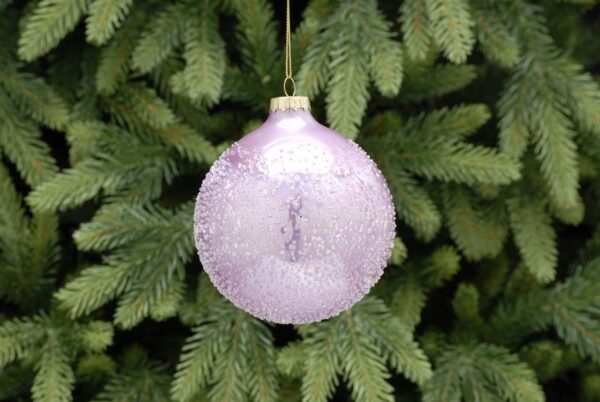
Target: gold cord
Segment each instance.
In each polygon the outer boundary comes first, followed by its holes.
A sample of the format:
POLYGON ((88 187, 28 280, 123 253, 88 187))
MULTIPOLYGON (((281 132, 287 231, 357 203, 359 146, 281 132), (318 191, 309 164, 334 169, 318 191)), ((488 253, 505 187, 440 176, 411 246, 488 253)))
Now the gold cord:
POLYGON ((283 84, 283 89, 286 96, 291 96, 295 96, 296 90, 296 85, 292 75, 293 75, 292 68, 291 34, 290 11, 290 0, 286 0, 286 34, 285 57, 285 78, 283 84), (287 86, 289 82, 292 86, 292 91, 291 95, 288 93, 287 86))

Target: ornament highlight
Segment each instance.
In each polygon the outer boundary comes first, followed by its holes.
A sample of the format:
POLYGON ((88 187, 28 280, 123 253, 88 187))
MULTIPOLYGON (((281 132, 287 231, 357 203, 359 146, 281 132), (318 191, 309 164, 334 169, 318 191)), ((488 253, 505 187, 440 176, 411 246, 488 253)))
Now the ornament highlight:
POLYGON ((203 181, 197 200, 194 219, 195 241, 203 267, 218 290, 238 307, 259 318, 274 322, 299 324, 319 321, 338 314, 360 300, 379 279, 390 255, 395 233, 395 213, 387 183, 376 165, 357 144, 318 123, 310 113, 308 98, 293 96, 272 99, 270 115, 264 124, 235 143, 216 161, 203 181))

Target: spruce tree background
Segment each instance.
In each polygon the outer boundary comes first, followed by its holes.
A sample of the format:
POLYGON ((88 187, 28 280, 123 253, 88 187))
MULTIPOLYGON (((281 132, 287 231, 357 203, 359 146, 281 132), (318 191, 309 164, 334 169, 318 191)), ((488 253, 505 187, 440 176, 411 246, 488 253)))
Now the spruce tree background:
POLYGON ((281 96, 284 0, 55 0, 21 1, 0 0, 0 387, 0 399, 10 401, 160 401, 263 402, 375 401, 476 402, 600 401, 600 89, 595 74, 600 68, 600 7, 594 0, 407 0, 403 1, 331 0, 292 1, 294 57, 300 94, 310 96, 316 118, 364 146, 380 166, 393 192, 398 220, 398 238, 385 276, 365 300, 340 316, 317 324, 294 327, 264 323, 233 307, 216 292, 197 261, 192 238, 192 206, 203 176, 222 150, 265 120, 269 97, 281 96))

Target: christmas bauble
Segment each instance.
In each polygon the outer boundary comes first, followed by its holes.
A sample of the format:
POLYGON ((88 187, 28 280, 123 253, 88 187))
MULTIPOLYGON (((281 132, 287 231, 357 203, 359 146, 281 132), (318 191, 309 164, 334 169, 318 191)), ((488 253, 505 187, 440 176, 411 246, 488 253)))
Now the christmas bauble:
POLYGON ((259 318, 278 323, 308 323, 334 316, 360 300, 379 279, 390 255, 395 231, 395 217, 391 196, 384 178, 375 164, 357 144, 320 124, 310 115, 308 99, 304 97, 283 97, 271 99, 271 112, 266 122, 227 149, 211 168, 201 186, 195 209, 195 240, 203 267, 218 290, 238 307, 259 318))

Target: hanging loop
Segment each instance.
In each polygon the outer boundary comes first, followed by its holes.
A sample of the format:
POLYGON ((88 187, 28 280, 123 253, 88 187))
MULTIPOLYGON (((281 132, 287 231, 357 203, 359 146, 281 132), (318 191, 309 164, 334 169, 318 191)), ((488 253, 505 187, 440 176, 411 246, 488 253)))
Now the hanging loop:
POLYGON ((290 10, 290 0, 286 0, 286 33, 285 56, 285 78, 283 84, 283 89, 286 96, 295 96, 296 90, 296 86, 295 82, 293 78, 292 59, 291 42, 291 33, 290 10), (288 83, 290 83, 292 88, 291 94, 287 91, 288 83))
POLYGON ((283 90, 286 96, 295 96, 296 92, 296 85, 295 81, 291 76, 287 76, 284 80, 283 85, 283 90), (291 93, 289 93, 288 88, 288 82, 291 86, 291 93))

